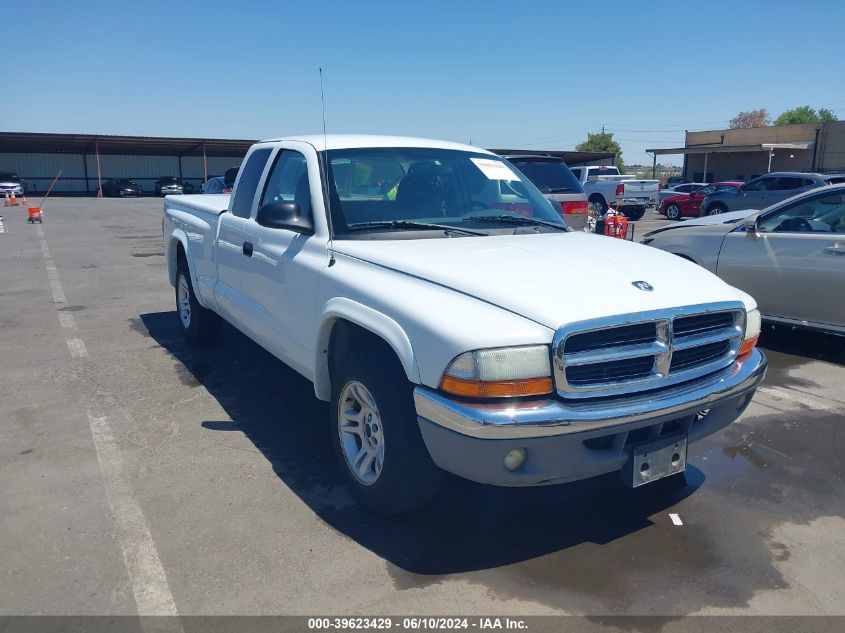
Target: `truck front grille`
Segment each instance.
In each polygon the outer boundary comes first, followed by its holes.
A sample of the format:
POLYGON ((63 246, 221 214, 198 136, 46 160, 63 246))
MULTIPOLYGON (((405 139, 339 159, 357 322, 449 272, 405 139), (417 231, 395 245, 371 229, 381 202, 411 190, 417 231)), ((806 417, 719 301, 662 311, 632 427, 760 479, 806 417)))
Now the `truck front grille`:
POLYGON ((745 311, 741 304, 731 302, 625 315, 564 326, 554 336, 554 370, 558 394, 566 398, 604 397, 654 389, 694 379, 706 374, 721 370, 732 364, 737 354, 745 329, 745 311))
POLYGON ((621 380, 629 380, 648 376, 652 371, 654 363, 654 356, 642 356, 644 357, 628 358, 618 360, 567 367, 566 374, 567 381, 571 386, 612 383, 621 380))

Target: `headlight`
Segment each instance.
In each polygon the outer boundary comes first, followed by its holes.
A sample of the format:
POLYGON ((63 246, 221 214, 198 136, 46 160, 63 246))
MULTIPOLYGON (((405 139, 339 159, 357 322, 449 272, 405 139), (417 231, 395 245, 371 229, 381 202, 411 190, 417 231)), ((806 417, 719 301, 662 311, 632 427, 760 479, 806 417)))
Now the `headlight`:
POLYGON ((743 341, 740 347, 738 355, 741 357, 750 353, 757 344, 761 330, 761 315, 759 309, 750 310, 746 315, 746 326, 743 341))
POLYGON ((482 398, 518 397, 547 394, 553 391, 548 347, 544 345, 526 346, 489 349, 466 352, 456 357, 449 365, 444 373, 440 386, 443 391, 460 396, 482 398))

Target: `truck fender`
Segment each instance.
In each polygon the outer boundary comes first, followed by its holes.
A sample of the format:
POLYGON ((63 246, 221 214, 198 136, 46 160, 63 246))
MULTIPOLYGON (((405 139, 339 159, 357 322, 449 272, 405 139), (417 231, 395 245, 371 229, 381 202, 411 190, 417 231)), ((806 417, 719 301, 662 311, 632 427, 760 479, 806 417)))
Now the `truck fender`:
POLYGON ((192 285, 198 302, 206 308, 197 290, 198 284, 195 268, 191 254, 190 241, 186 233, 181 228, 176 228, 172 232, 167 242, 165 254, 167 259, 168 273, 171 286, 175 287, 176 283, 178 243, 182 245, 188 267, 192 285))
POLYGON ((331 396, 331 382, 329 368, 329 356, 328 351, 333 327, 338 320, 343 319, 355 324, 381 338, 394 350, 402 365, 409 381, 419 384, 420 380, 419 371, 411 343, 405 332, 399 324, 389 317, 369 307, 344 297, 336 297, 329 300, 325 305, 319 321, 318 339, 316 349, 314 383, 315 393, 318 399, 328 401, 331 396))

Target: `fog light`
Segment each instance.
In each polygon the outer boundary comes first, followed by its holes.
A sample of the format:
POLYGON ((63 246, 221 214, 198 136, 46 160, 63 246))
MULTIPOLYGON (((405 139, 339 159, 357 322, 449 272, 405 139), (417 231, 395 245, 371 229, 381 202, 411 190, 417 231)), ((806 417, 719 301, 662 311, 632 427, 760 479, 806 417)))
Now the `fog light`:
POLYGON ((507 470, 512 471, 516 470, 524 463, 526 456, 526 451, 522 448, 518 448, 510 451, 505 455, 504 461, 504 465, 507 470))

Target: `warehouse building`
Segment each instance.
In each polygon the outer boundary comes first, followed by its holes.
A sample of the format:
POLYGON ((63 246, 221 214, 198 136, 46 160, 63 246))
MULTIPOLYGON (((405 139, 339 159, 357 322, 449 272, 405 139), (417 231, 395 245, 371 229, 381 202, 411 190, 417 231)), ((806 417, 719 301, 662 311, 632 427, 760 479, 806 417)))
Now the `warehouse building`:
POLYGON ((53 192, 66 195, 96 195, 100 182, 115 178, 132 179, 148 193, 153 193, 156 179, 167 176, 180 178, 190 190, 199 191, 202 184, 207 178, 223 175, 228 168, 239 165, 247 150, 255 141, 245 140, 37 133, 0 132, 0 172, 14 172, 20 177, 28 194, 44 193, 55 177, 59 175, 53 192))
POLYGON ((762 174, 776 171, 831 172, 845 172, 845 121, 690 132, 686 132, 685 147, 648 149, 656 164, 658 155, 684 155, 683 176, 694 182, 713 182, 727 180, 747 180, 762 174))
MULTIPOLYGON (((239 164, 254 140, 215 139, 9 132, 0 132, 0 172, 14 172, 20 177, 29 195, 46 192, 54 178, 59 175, 53 192, 64 195, 96 195, 101 182, 111 179, 131 179, 141 186, 146 194, 154 193, 155 181, 162 177, 177 177, 185 183, 187 192, 198 191, 208 178, 223 175, 226 170, 239 164)), ((513 154, 546 154, 562 158, 572 165, 614 164, 615 155, 611 153, 519 150, 492 150, 498 153, 513 154)))

